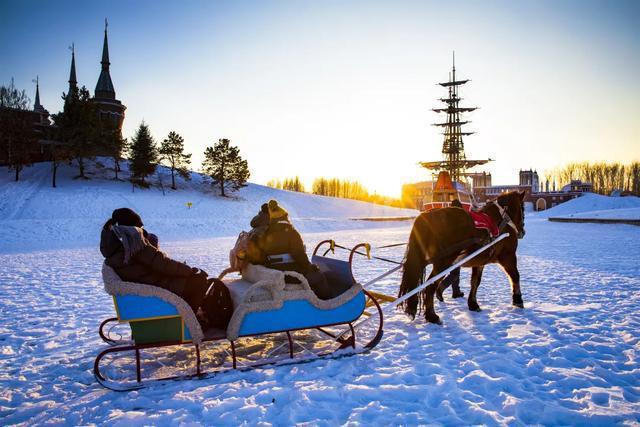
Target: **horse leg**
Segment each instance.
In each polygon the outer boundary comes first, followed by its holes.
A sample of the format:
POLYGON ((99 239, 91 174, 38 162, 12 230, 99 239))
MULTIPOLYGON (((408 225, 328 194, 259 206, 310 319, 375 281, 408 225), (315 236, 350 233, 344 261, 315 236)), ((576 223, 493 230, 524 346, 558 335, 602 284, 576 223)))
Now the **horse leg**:
POLYGON ((505 272, 509 277, 511 285, 512 291, 512 304, 517 307, 524 308, 523 300, 522 298, 520 286, 520 277, 519 272, 517 266, 517 259, 515 255, 502 259, 500 259, 499 262, 505 272))
POLYGON ((472 269, 471 283, 471 287, 468 299, 468 306, 469 310, 478 312, 481 311, 476 298, 478 288, 481 281, 484 266, 474 266, 472 269))
POLYGON ((438 287, 436 292, 436 296, 440 302, 444 302, 443 293, 449 286, 452 286, 452 298, 459 298, 464 296, 464 293, 460 289, 459 283, 460 281, 460 267, 454 270, 441 281, 438 287))
MULTIPOLYGON (((423 298, 424 312, 425 316, 425 320, 431 323, 442 324, 442 323, 439 317, 435 312, 434 305, 434 295, 442 279, 439 279, 426 287, 424 291, 423 298)), ((444 270, 447 266, 438 266, 434 265, 431 273, 428 279, 429 280, 444 270)))

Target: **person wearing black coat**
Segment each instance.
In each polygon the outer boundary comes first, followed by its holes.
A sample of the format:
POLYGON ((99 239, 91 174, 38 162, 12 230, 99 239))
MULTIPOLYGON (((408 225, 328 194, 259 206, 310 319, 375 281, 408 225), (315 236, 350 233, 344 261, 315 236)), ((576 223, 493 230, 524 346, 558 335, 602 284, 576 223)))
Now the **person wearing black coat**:
POLYGON ((199 269, 171 259, 158 249, 157 238, 152 234, 143 229, 143 224, 139 216, 133 210, 126 208, 114 210, 111 218, 104 225, 101 233, 100 250, 105 259, 105 263, 115 270, 122 280, 153 285, 166 289, 185 299, 196 313, 202 303, 209 285, 207 278, 207 273, 199 269))
POLYGON ((253 264, 265 265, 283 271, 294 271, 305 274, 311 271, 313 267, 307 256, 302 238, 298 232, 289 221, 288 214, 274 199, 267 204, 263 204, 260 212, 251 220, 251 226, 255 229, 262 229, 254 236, 255 250, 248 250, 248 260, 253 264), (277 263, 270 262, 270 257, 288 253, 291 257, 288 262, 281 261, 277 263))
POLYGON ((268 204, 262 205, 261 210, 251 221, 251 226, 255 229, 262 228, 254 237, 247 251, 247 258, 250 263, 261 265, 282 271, 294 271, 304 275, 313 291, 321 299, 332 299, 341 293, 345 289, 332 288, 323 273, 319 271, 318 267, 310 262, 301 236, 289 221, 287 212, 274 200, 270 200, 268 204))

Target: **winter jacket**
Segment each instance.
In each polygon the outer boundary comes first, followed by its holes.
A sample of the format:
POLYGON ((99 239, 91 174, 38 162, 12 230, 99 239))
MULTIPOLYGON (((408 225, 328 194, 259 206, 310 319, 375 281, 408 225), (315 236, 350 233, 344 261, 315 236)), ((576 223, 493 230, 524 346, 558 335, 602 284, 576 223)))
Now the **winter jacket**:
POLYGON ((307 256, 302 238, 296 229, 287 221, 272 222, 262 233, 257 233, 255 238, 249 246, 247 256, 250 263, 264 265, 277 269, 285 271, 295 271, 304 274, 314 270, 307 256), (294 262, 287 264, 270 265, 269 260, 269 256, 277 255, 290 254, 294 262))
POLYGON ((188 280, 198 273, 198 269, 171 259, 165 254, 150 244, 146 244, 132 255, 130 260, 125 263, 125 249, 122 243, 111 228, 104 228, 101 233, 100 250, 105 259, 105 263, 114 269, 121 279, 127 281, 155 285, 175 293, 180 296, 184 295, 188 280))

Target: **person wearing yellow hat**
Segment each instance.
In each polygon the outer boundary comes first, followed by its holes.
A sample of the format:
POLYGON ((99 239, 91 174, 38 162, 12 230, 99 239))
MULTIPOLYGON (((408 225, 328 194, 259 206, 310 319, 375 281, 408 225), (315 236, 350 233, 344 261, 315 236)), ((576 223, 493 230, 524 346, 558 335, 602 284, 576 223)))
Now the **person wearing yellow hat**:
POLYGON ((282 271, 295 271, 304 275, 307 279, 313 291, 322 299, 329 299, 335 297, 326 279, 316 266, 309 261, 301 235, 293 226, 289 220, 288 213, 276 200, 270 200, 266 205, 266 209, 262 207, 260 213, 250 222, 254 229, 265 227, 264 231, 255 234, 247 252, 247 258, 250 263, 262 265, 282 271))

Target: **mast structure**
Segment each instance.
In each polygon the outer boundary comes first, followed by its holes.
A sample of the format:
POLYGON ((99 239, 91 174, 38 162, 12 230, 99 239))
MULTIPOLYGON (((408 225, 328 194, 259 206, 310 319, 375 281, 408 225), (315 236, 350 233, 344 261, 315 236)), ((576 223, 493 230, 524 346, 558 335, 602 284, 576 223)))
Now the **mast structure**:
POLYGON ((461 113, 466 113, 474 111, 477 107, 460 107, 459 86, 463 85, 470 81, 469 79, 461 80, 456 80, 455 56, 454 52, 452 72, 449 75, 449 81, 437 84, 448 89, 448 97, 438 99, 446 105, 442 108, 435 108, 431 110, 437 113, 444 113, 446 116, 446 121, 439 123, 434 123, 433 126, 439 127, 443 128, 444 139, 442 148, 443 160, 439 161, 419 162, 422 167, 435 171, 444 171, 448 172, 452 181, 457 182, 463 177, 467 175, 466 169, 481 165, 488 163, 491 159, 483 160, 470 160, 466 159, 464 148, 463 136, 469 136, 475 132, 467 132, 462 130, 462 126, 471 122, 461 117, 461 113))

